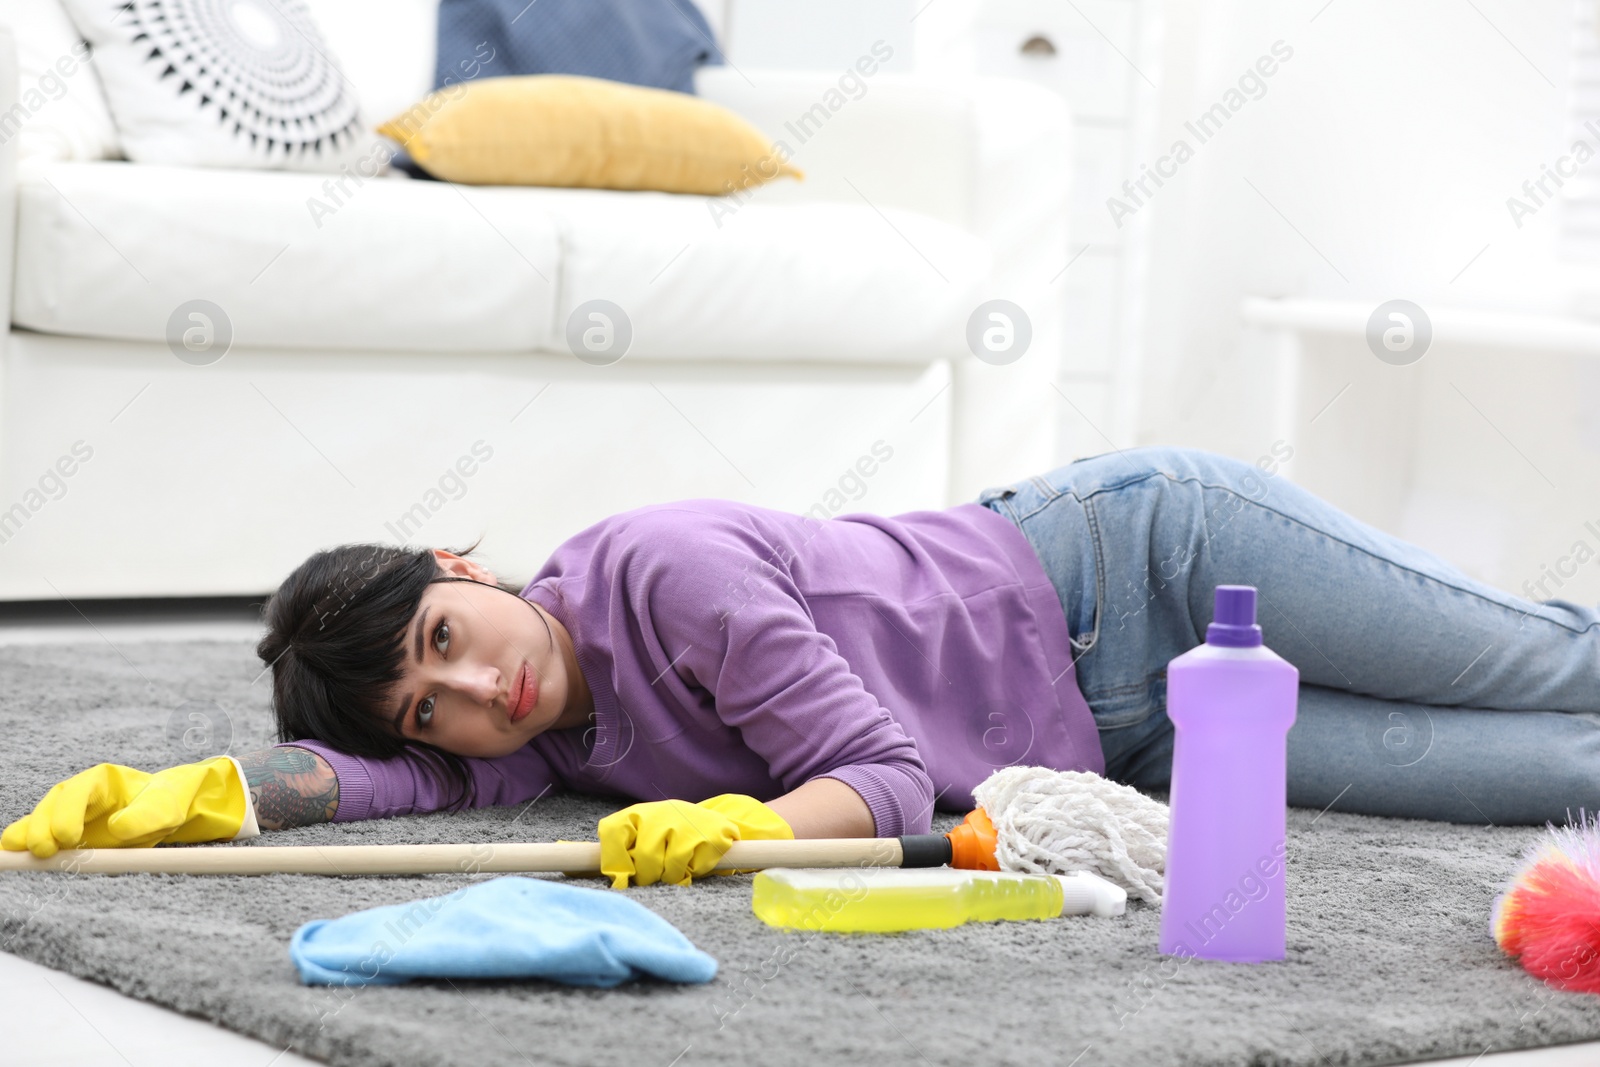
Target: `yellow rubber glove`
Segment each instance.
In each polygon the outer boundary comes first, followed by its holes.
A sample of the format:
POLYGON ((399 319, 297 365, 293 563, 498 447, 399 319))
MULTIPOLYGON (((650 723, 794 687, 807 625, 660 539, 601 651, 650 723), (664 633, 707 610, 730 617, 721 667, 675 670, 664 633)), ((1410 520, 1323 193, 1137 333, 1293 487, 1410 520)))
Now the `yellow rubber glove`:
POLYGON ((697 804, 676 800, 638 803, 604 818, 598 823, 602 873, 613 879, 613 889, 624 889, 631 883, 645 885, 662 882, 685 886, 711 872, 735 840, 794 839, 792 828, 773 809, 749 796, 725 793, 697 804))
POLYGON ((43 859, 63 848, 146 847, 169 842, 188 843, 253 837, 259 831, 241 766, 230 757, 216 757, 205 761, 171 768, 153 774, 110 763, 98 764, 52 787, 29 814, 9 824, 0 836, 0 848, 15 851, 28 850, 43 859))

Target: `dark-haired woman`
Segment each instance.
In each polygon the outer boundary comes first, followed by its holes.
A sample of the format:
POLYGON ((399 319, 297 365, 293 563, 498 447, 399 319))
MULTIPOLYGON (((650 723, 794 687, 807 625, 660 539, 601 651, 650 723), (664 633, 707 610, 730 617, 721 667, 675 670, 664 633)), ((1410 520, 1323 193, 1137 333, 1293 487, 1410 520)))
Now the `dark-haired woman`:
POLYGON ((1164 710, 1166 662, 1202 640, 1217 584, 1256 585, 1269 644, 1301 671, 1300 714, 1289 736, 1289 800, 1298 805, 1466 822, 1539 823, 1600 801, 1600 614, 1570 602, 1524 600, 1475 581, 1422 550, 1366 526, 1275 475, 1277 456, 1254 466, 1188 449, 1142 449, 1085 459, 943 510, 819 519, 714 499, 637 508, 595 524, 561 545, 525 589, 501 586, 481 564, 454 552, 357 545, 314 555, 270 599, 259 654, 272 666, 279 747, 148 775, 105 763, 59 785, 0 840, 45 856, 60 847, 224 839, 272 828, 471 806, 526 804, 556 789, 638 801, 600 822, 604 868, 617 884, 691 881, 740 838, 886 836, 927 831, 934 809, 967 810, 974 787, 998 767, 1018 763, 1097 772, 1144 789, 1167 787, 1174 735, 1164 710))

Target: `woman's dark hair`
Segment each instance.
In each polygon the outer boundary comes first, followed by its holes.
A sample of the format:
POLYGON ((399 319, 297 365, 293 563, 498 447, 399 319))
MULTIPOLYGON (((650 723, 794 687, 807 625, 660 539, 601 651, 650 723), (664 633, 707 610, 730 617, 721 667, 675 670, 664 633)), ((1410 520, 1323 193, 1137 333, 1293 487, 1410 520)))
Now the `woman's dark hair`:
MULTIPOLYGON (((475 798, 474 779, 461 757, 425 742, 407 740, 386 729, 405 658, 405 636, 427 587, 435 581, 453 580, 442 571, 431 549, 375 544, 352 544, 314 553, 285 579, 263 608, 266 633, 255 649, 273 672, 272 702, 280 742, 315 739, 354 756, 385 759, 413 752, 441 788, 448 811, 471 805, 475 798)), ((455 554, 468 555, 476 545, 455 554)))

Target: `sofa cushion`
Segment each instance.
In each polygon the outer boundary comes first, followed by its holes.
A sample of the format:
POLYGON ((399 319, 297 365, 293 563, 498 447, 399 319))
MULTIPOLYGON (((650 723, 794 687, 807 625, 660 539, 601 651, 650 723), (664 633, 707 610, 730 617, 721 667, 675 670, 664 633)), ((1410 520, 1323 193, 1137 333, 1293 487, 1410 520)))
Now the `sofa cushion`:
POLYGON ((556 230, 548 213, 513 190, 472 190, 396 177, 362 178, 261 171, 179 168, 116 162, 31 164, 20 171, 14 323, 44 332, 163 341, 173 312, 188 300, 203 299, 219 305, 231 321, 235 345, 360 349, 526 351, 547 338, 558 262, 556 230), (477 206, 497 202, 489 225, 477 206))
MULTIPOLYGON (((354 83, 364 115, 376 121, 404 110, 437 85, 439 0, 306 0, 308 7, 350 81, 354 83)), ((484 34, 469 35, 467 54, 475 57, 463 71, 460 54, 443 62, 457 74, 453 80, 511 74, 508 56, 496 51, 484 34)), ((719 40, 725 19, 725 0, 699 0, 698 6, 719 40)), ((514 29, 521 29, 536 14, 536 8, 519 20, 513 10, 514 29)), ((0 0, 0 5, 23 2, 31 4, 39 0, 0 0)), ((447 41, 445 51, 460 52, 447 41)))
POLYGON ((439 11, 438 53, 434 87, 443 87, 487 75, 570 74, 692 94, 694 70, 705 62, 722 62, 707 18, 691 0, 546 0, 536 5, 523 0, 442 0, 439 11), (489 63, 502 64, 488 71, 489 63))
POLYGON ((560 225, 563 247, 562 285, 547 348, 563 348, 568 317, 589 300, 607 300, 621 307, 631 321, 633 337, 626 359, 673 358, 922 362, 965 356, 965 322, 984 295, 992 265, 987 244, 967 231, 916 213, 858 203, 763 203, 764 186, 737 199, 571 189, 536 190, 560 225))
POLYGON ((688 94, 581 76, 532 75, 488 78, 456 84, 432 94, 379 126, 379 132, 401 143, 414 162, 429 174, 453 182, 477 185, 526 185, 721 194, 744 189, 780 176, 803 177, 800 171, 784 162, 770 141, 735 112, 688 94))
POLYGON ((588 300, 610 300, 629 317, 633 334, 627 358, 924 362, 965 354, 965 322, 985 293, 991 265, 986 244, 965 230, 912 213, 862 204, 765 204, 758 189, 740 201, 668 194, 534 188, 464 187, 392 177, 340 181, 323 175, 180 168, 101 162, 32 164, 21 171, 14 322, 42 332, 161 341, 177 308, 197 298, 217 303, 231 320, 235 346, 442 351, 567 351, 567 320, 588 300))
POLYGON ((103 0, 64 0, 69 15, 93 48, 93 63, 103 83, 125 157, 151 163, 337 171, 342 163, 353 163, 358 146, 373 143, 354 94, 302 0, 234 0, 226 5, 202 0, 164 0, 156 5, 107 3, 103 0))

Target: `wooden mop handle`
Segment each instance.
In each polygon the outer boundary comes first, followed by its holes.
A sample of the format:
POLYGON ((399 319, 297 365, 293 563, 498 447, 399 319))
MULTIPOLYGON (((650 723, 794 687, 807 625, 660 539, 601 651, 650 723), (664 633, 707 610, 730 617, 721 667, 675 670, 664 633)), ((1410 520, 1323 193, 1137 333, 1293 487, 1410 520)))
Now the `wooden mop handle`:
MULTIPOLYGON (((480 843, 464 844, 190 847, 64 850, 45 860, 24 851, 0 851, 0 871, 57 871, 100 874, 145 873, 251 875, 285 873, 338 876, 387 874, 559 872, 599 876, 601 846, 596 842, 480 843)), ((858 839, 756 840, 734 842, 714 869, 721 870, 793 867, 901 866, 903 845, 897 838, 858 839)))

